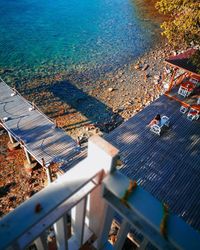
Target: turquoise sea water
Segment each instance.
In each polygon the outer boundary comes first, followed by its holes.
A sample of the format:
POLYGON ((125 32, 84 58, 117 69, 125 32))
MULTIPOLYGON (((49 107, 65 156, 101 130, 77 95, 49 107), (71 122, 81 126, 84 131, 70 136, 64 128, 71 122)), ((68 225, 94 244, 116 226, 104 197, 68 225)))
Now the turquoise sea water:
POLYGON ((55 74, 61 71, 65 71, 75 70, 80 72, 86 70, 109 70, 122 65, 128 62, 146 51, 152 44, 155 33, 156 25, 147 20, 142 20, 136 7, 133 0, 46 0, 0 0, 0 68, 6 68, 14 70, 15 73, 20 75, 30 77, 35 74, 55 74))

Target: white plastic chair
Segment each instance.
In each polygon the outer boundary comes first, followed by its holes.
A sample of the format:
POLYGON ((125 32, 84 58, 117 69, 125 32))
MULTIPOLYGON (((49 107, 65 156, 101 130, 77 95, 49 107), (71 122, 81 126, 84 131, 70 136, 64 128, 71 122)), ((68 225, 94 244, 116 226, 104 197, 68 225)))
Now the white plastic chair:
POLYGON ((200 113, 194 109, 190 109, 190 110, 187 116, 187 119, 191 121, 196 120, 198 120, 200 116, 200 113))
POLYGON ((184 114, 188 111, 188 108, 184 106, 181 106, 180 108, 180 112, 184 114))
POLYGON ((170 121, 168 117, 166 116, 162 116, 161 118, 161 122, 160 120, 159 124, 155 124, 150 127, 150 131, 152 131, 154 133, 159 135, 159 137, 162 131, 165 126, 168 127, 170 126, 170 121))
POLYGON ((191 94, 191 90, 190 92, 186 89, 181 86, 180 85, 178 92, 178 94, 184 97, 186 97, 190 95, 191 94))

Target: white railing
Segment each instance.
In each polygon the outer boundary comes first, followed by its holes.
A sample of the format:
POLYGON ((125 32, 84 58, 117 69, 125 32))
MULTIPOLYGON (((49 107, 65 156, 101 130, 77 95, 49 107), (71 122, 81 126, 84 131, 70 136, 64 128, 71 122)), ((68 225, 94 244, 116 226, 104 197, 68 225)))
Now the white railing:
POLYGON ((89 140, 88 151, 88 157, 41 191, 36 194, 2 219, 0 222, 0 249, 24 249, 34 242, 38 250, 43 250, 48 249, 47 232, 51 226, 55 235, 57 249, 62 250, 77 250, 87 241, 95 238, 96 240, 93 245, 99 250, 121 250, 125 242, 130 229, 134 228, 144 236, 144 240, 138 244, 139 249, 145 249, 149 241, 159 249, 198 249, 200 242, 200 235, 182 220, 176 216, 170 213, 167 223, 167 241, 160 231, 160 226, 163 219, 163 208, 161 203, 141 188, 137 187, 130 196, 128 201, 128 207, 120 200, 129 186, 129 179, 115 170, 116 161, 118 157, 118 150, 98 136, 94 136, 89 140), (108 237, 112 223, 115 218, 116 212, 121 216, 122 220, 120 224, 116 242, 112 246, 108 241, 108 237), (71 227, 70 229, 66 217, 71 214, 71 227))
POLYGON ((75 250, 80 248, 80 246, 90 238, 92 234, 98 235, 102 222, 101 218, 104 214, 104 202, 101 196, 101 188, 99 188, 103 177, 113 168, 114 161, 119 151, 113 147, 98 136, 95 136, 89 140, 88 153, 88 157, 73 168, 43 189, 6 216, 0 222, 0 249, 23 249, 28 246, 34 241, 38 249, 48 249, 46 230, 53 226, 54 230, 58 249, 66 249, 75 250), (72 237, 69 238, 67 234, 67 221, 66 217, 67 213, 72 215, 72 237))
MULTIPOLYGON (((84 160, 68 173, 60 177, 54 182, 50 184, 44 189, 35 195, 29 200, 24 203, 11 213, 6 216, 1 222, 0 226, 1 232, 1 239, 5 239, 0 244, 0 249, 3 249, 12 244, 15 250, 16 245, 21 249, 23 249, 36 239, 46 230, 53 225, 54 225, 57 242, 57 245, 65 247, 60 249, 66 249, 67 241, 67 234, 62 233, 63 229, 67 227, 66 222, 66 214, 70 212, 73 207, 78 208, 82 200, 86 199, 88 194, 92 192, 97 187, 99 183, 96 182, 97 177, 101 176, 101 171, 91 171, 91 166, 87 160, 84 160), (80 170, 81 176, 78 175, 80 170)), ((76 227, 77 222, 75 217, 74 226, 76 227)))
MULTIPOLYGON (((120 229, 118 233, 119 236, 114 246, 114 250, 121 250, 130 228, 134 228, 144 236, 144 241, 140 244, 139 249, 146 249, 147 244, 151 243, 159 249, 166 249, 170 250, 175 249, 181 249, 194 250, 199 249, 200 243, 200 234, 179 217, 175 215, 170 211, 167 212, 167 217, 164 213, 162 202, 160 202, 139 186, 134 189, 127 201, 126 206, 121 199, 129 186, 130 180, 125 176, 117 171, 106 177, 103 181, 104 188, 102 193, 104 198, 108 204, 110 212, 113 210, 122 216, 122 221, 120 229), (161 226, 165 233, 161 232, 161 226), (165 220, 165 223, 162 221, 165 220)), ((104 232, 108 231, 110 227, 108 221, 113 219, 110 215, 109 218, 104 225, 104 232)))

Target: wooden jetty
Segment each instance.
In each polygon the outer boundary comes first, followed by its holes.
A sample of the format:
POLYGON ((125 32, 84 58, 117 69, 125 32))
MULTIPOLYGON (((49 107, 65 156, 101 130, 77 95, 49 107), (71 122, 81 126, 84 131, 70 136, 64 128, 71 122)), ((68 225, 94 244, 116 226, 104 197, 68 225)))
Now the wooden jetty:
POLYGON ((53 121, 52 121, 45 115, 40 111, 33 105, 20 95, 16 90, 11 88, 0 78, 0 123, 7 131, 9 135, 11 143, 19 142, 24 149, 27 158, 27 162, 31 165, 31 160, 30 155, 39 163, 45 167, 46 167, 49 176, 49 167, 52 163, 58 163, 66 170, 68 167, 68 163, 71 167, 73 159, 77 164, 77 160, 81 154, 80 150, 78 150, 76 142, 61 129, 56 127, 53 121))

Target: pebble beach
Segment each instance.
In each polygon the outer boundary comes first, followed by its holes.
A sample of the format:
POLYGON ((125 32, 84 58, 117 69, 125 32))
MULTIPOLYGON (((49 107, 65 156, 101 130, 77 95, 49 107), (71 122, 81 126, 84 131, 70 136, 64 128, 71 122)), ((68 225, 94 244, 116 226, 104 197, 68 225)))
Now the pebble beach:
MULTIPOLYGON (((147 50, 147 40, 137 40, 143 43, 136 45, 138 49, 142 44, 145 49, 145 53, 140 53, 140 56, 131 55, 124 63, 116 64, 113 68, 113 62, 102 64, 100 69, 97 64, 77 65, 69 69, 65 60, 60 61, 59 58, 53 61, 46 62, 42 62, 40 67, 31 66, 22 68, 24 61, 19 61, 18 66, 12 67, 0 66, 0 77, 9 85, 15 88, 28 100, 33 103, 62 129, 75 140, 80 139, 87 143, 88 138, 95 134, 101 135, 109 132, 131 117, 139 112, 164 93, 162 80, 162 76, 164 65, 164 59, 168 57, 171 52, 168 46, 159 33, 159 20, 153 33, 149 32, 154 38, 154 44, 150 43, 147 50)), ((25 158, 23 150, 19 148, 14 151, 8 151, 7 144, 9 140, 8 136, 4 130, 0 127, 0 172, 1 176, 0 185, 0 217, 5 215, 44 187, 47 182, 45 171, 41 166, 37 166, 32 172, 28 172, 24 171, 23 163, 25 158)), ((154 8, 151 12, 150 17, 146 14, 147 21, 153 19, 154 8)), ((53 171, 54 179, 58 168, 54 166, 53 171)), ((130 22, 127 27, 129 32, 133 27, 130 22)), ((119 42, 119 54, 124 54, 120 50, 121 45, 119 42)), ((97 45, 101 46, 101 41, 97 40, 97 45)), ((144 17, 139 17, 143 19, 143 26, 145 22, 144 17)), ((149 12, 148 7, 145 13, 149 12)), ((144 27, 148 27, 147 22, 144 27)), ((142 2, 138 0, 138 4, 142 2)))
POLYGON ((86 132, 90 130, 98 132, 108 133, 123 122, 127 120, 159 97, 164 91, 162 81, 161 82, 165 59, 170 53, 169 49, 163 41, 161 44, 157 45, 148 52, 131 63, 113 72, 107 73, 96 80, 91 80, 88 74, 81 73, 81 76, 72 74, 66 75, 64 73, 56 75, 52 78, 45 78, 41 80, 36 79, 26 84, 26 88, 20 88, 22 94, 29 100, 33 102, 46 114, 57 122, 58 126, 66 130, 67 133, 75 139, 79 136, 86 134, 89 136, 91 135, 86 132))

